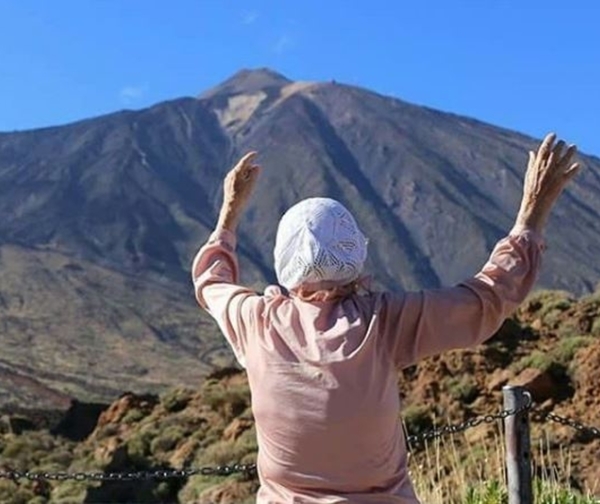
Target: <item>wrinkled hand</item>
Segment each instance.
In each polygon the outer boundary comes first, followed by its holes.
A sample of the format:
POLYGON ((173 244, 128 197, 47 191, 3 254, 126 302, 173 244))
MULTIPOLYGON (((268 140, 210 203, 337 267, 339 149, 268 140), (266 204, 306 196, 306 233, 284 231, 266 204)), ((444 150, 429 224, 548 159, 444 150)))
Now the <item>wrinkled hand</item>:
POLYGON ((567 184, 579 172, 579 164, 572 162, 576 152, 576 146, 570 145, 565 151, 565 141, 559 140, 555 145, 556 135, 552 133, 547 135, 536 152, 530 151, 528 166, 525 176, 522 201, 517 220, 517 224, 529 227, 540 233, 542 233, 554 204, 567 184))
POLYGON ((224 197, 219 219, 218 226, 235 232, 235 230, 256 183, 261 167, 253 162, 258 153, 254 152, 250 152, 243 156, 233 169, 226 176, 224 182, 224 197))

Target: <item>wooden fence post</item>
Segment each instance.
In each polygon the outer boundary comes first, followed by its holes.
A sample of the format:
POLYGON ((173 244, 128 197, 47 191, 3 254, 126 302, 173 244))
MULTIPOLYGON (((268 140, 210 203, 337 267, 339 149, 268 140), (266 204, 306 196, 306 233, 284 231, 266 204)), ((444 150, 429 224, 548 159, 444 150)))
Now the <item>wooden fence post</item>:
MULTIPOLYGON (((533 504, 531 457, 529 418, 528 410, 523 411, 504 418, 506 463, 508 490, 508 504, 533 504)), ((526 406, 531 400, 528 391, 522 387, 508 385, 503 387, 504 410, 515 410, 526 406)))

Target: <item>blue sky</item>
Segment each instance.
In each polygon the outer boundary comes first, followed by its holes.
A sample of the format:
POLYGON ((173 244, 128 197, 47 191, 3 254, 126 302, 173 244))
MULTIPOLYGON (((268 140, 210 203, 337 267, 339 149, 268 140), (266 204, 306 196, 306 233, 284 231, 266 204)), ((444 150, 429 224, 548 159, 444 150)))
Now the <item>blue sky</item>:
POLYGON ((141 108, 168 99, 196 95, 243 68, 269 67, 295 80, 335 80, 365 87, 418 104, 473 117, 538 137, 551 130, 579 145, 582 151, 600 156, 600 1, 478 0, 244 0, 0 0, 0 132, 61 124, 126 108, 141 108))

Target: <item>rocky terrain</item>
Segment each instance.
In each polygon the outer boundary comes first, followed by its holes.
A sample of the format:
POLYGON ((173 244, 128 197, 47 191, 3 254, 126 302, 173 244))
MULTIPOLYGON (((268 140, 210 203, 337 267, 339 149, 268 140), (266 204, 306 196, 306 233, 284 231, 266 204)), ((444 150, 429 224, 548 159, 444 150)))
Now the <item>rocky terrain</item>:
MULTIPOLYGON (((240 254, 244 282, 259 287, 274 280, 271 257, 277 221, 287 207, 304 197, 325 195, 340 199, 351 209, 370 240, 368 269, 378 286, 396 290, 449 285, 477 271, 496 240, 509 230, 518 205, 527 150, 536 146, 537 140, 471 119, 406 103, 402 100, 334 82, 294 82, 268 69, 242 71, 200 96, 175 99, 140 111, 124 111, 63 126, 29 131, 0 133, 0 324, 0 404, 62 407, 74 398, 84 401, 111 401, 126 389, 141 393, 160 393, 174 386, 196 386, 209 371, 232 362, 212 323, 195 306, 188 270, 196 250, 212 230, 221 196, 221 179, 240 155, 250 149, 258 149, 265 170, 240 231, 240 254)), ((582 155, 583 172, 561 198, 549 226, 549 247, 539 285, 581 294, 593 291, 600 278, 600 197, 600 159, 582 155)))
MULTIPOLYGON (((588 426, 599 427, 600 395, 600 292, 577 298, 563 292, 543 291, 533 294, 491 340, 473 349, 452 352, 425 361, 399 374, 398 383, 404 406, 403 419, 409 433, 418 434, 440 426, 488 414, 497 414, 502 408, 501 386, 508 384, 527 386, 535 402, 535 413, 531 414, 533 460, 537 476, 555 479, 563 488, 600 495, 600 437, 540 418, 548 412, 573 419, 588 426)), ((229 367, 214 372, 196 388, 176 388, 159 396, 126 393, 109 405, 73 403, 66 413, 20 411, 5 414, 2 420, 0 470, 131 472, 212 467, 224 464, 253 463, 257 448, 247 380, 243 372, 229 367)), ((252 503, 258 481, 244 474, 228 476, 192 476, 188 478, 126 482, 51 481, 0 480, 0 501, 7 503, 174 503, 199 504, 252 503)), ((500 425, 494 421, 430 443, 413 443, 411 465, 422 493, 424 482, 452 495, 461 484, 474 486, 501 476, 500 425)), ((454 502, 448 496, 442 502, 454 502)))

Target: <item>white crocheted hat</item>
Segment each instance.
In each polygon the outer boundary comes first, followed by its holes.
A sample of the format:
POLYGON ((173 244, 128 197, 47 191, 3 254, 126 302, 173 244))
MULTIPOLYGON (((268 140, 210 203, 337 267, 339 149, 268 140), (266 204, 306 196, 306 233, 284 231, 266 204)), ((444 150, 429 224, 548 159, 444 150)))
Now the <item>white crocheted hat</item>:
POLYGON ((298 203, 289 209, 280 220, 277 233, 274 254, 276 275, 280 284, 289 290, 303 285, 320 284, 343 285, 357 279, 362 271, 367 253, 367 240, 359 229, 353 216, 341 203, 329 198, 309 198, 298 203))

